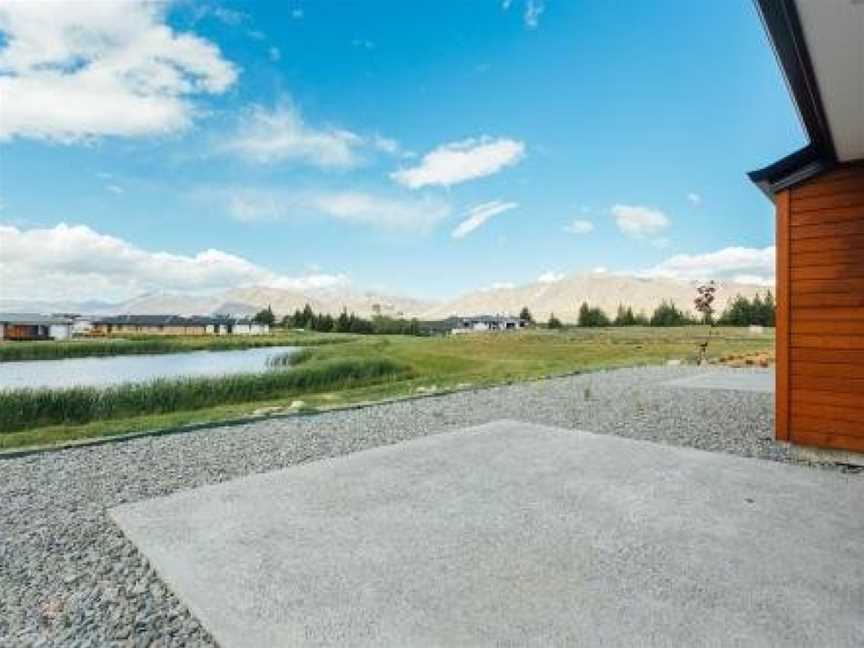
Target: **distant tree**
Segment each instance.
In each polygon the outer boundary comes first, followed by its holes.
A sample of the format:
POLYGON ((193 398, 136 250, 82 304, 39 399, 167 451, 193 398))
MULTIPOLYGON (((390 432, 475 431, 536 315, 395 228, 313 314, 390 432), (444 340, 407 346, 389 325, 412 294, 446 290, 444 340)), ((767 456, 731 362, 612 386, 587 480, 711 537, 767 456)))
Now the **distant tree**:
POLYGON ((776 308, 772 292, 768 289, 763 300, 763 306, 762 325, 770 327, 774 327, 776 322, 776 308))
POLYGON ((577 322, 579 326, 589 326, 590 316, 590 308, 586 300, 581 305, 579 311, 578 318, 578 322, 577 322))
POLYGON ((336 320, 334 326, 334 331, 341 333, 346 333, 350 332, 351 328, 351 318, 348 314, 344 307, 342 311, 336 320))
POLYGON ((748 299, 739 294, 729 303, 724 311, 719 320, 720 324, 726 326, 748 326, 753 319, 752 306, 748 299))
POLYGON ((758 292, 751 301, 739 294, 728 304, 719 321, 723 326, 738 326, 759 325, 771 327, 775 326, 776 316, 776 308, 773 295, 768 289, 763 297, 758 292))
POLYGON ((533 323, 534 320, 531 311, 525 305, 519 313, 519 318, 527 321, 533 323))
POLYGON ((702 365, 706 358, 712 332, 715 324, 714 317, 715 310, 713 305, 718 287, 714 281, 710 281, 697 287, 697 296, 694 300, 694 308, 702 315, 702 322, 708 326, 708 331, 704 342, 700 343, 697 364, 702 365))
POLYGON ((616 316, 613 322, 613 326, 634 326, 638 324, 637 318, 633 312, 632 307, 628 306, 626 308, 623 304, 619 304, 616 316))
POLYGON ((254 315, 253 321, 259 324, 265 324, 271 326, 275 325, 276 318, 274 313, 270 305, 268 305, 267 308, 263 309, 254 315))
POLYGON ((682 326, 692 324, 693 320, 686 314, 675 306, 673 302, 668 302, 664 300, 654 311, 649 322, 651 326, 682 326))
POLYGON ((301 329, 311 329, 314 327, 312 326, 315 315, 308 302, 302 310, 296 309, 291 318, 293 327, 301 329))
POLYGON ((610 325, 610 320, 603 310, 598 307, 590 307, 586 301, 580 307, 578 319, 578 325, 582 327, 604 327, 610 325))
POLYGON ((550 329, 560 329, 564 327, 562 323, 552 312, 547 323, 547 327, 550 329))

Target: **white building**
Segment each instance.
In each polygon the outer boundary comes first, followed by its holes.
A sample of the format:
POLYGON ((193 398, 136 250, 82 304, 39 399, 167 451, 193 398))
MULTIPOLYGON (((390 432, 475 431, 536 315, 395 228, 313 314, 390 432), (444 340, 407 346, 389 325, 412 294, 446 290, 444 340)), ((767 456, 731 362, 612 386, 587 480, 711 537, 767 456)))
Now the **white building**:
POLYGON ((517 330, 526 328, 531 323, 527 320, 516 317, 497 315, 479 315, 477 316, 455 318, 455 323, 451 331, 454 334, 458 334, 474 332, 517 330))

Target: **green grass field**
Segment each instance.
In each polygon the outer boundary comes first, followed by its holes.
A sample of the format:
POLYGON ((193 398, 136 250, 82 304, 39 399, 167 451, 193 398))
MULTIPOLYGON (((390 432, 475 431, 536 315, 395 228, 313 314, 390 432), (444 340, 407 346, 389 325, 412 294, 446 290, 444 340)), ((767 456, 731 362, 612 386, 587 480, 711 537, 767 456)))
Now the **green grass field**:
MULTIPOLYGON (((49 424, 35 412, 25 416, 25 423, 0 435, 0 448, 62 443, 75 440, 235 420, 259 413, 311 412, 356 404, 541 378, 575 372, 664 363, 669 360, 695 361, 698 343, 704 340, 707 329, 696 326, 675 328, 622 328, 546 330, 439 337, 357 336, 341 344, 321 343, 305 352, 297 368, 286 371, 314 371, 318 367, 348 362, 360 367, 382 362, 395 370, 373 375, 384 380, 313 381, 301 386, 289 381, 283 391, 268 381, 266 388, 248 388, 229 399, 214 399, 199 395, 180 402, 170 411, 120 408, 117 415, 74 424, 49 424), (304 401, 301 408, 296 407, 298 399, 304 401)), ((716 328, 708 350, 709 359, 765 353, 773 350, 774 338, 772 329, 760 336, 751 336, 746 329, 716 328)))

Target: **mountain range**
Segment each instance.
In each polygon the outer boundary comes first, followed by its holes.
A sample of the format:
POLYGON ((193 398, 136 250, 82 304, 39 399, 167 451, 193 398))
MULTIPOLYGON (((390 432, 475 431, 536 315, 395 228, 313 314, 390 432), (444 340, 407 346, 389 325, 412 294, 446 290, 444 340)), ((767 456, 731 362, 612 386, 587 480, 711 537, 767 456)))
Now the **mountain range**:
MULTIPOLYGON (((9 312, 82 313, 91 315, 148 314, 208 315, 217 313, 250 315, 270 305, 278 317, 302 308, 308 303, 314 311, 337 315, 343 308, 366 317, 376 314, 398 317, 415 317, 422 320, 442 319, 452 315, 515 314, 527 306, 538 321, 546 320, 553 313, 564 322, 576 322, 582 301, 601 308, 612 317, 620 303, 649 314, 662 301, 669 301, 686 311, 692 311, 697 282, 596 273, 571 275, 556 281, 540 281, 517 286, 507 286, 473 291, 451 300, 437 301, 343 289, 320 289, 303 292, 263 286, 236 288, 218 294, 203 296, 167 293, 146 294, 121 303, 98 301, 76 302, 55 302, 0 299, 0 310, 9 312)), ((717 298, 718 311, 738 293, 750 299, 758 292, 764 293, 764 287, 749 284, 721 283, 717 298)))

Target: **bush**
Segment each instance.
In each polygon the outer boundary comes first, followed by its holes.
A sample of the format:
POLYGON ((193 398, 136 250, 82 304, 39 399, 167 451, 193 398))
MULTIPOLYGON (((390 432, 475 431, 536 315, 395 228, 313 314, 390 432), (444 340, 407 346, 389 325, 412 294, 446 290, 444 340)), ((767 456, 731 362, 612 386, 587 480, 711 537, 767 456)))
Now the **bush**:
POLYGON ((610 321, 607 315, 598 307, 590 308, 587 302, 583 302, 579 310, 578 323, 579 327, 604 327, 610 325, 610 321))
POLYGON ((106 388, 78 387, 59 389, 36 389, 30 388, 0 391, 0 433, 48 425, 81 424, 92 421, 191 410, 225 404, 249 402, 345 387, 351 385, 372 383, 409 374, 409 367, 384 359, 350 359, 324 362, 289 370, 275 370, 257 374, 242 374, 212 378, 162 379, 145 383, 129 383, 106 388))
POLYGON ((751 301, 739 294, 727 307, 719 320, 719 324, 729 326, 740 326, 759 325, 771 327, 775 326, 775 305, 772 293, 769 289, 763 298, 758 292, 751 301))
POLYGON ((650 322, 650 326, 682 326, 695 323, 693 318, 679 309, 671 302, 667 302, 664 300, 655 310, 651 317, 650 322))
POLYGON ((547 323, 547 327, 550 329, 559 329, 563 328, 563 324, 554 314, 550 314, 550 317, 547 323))

